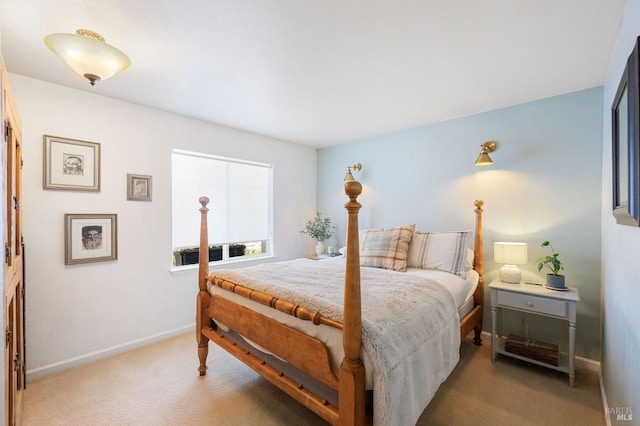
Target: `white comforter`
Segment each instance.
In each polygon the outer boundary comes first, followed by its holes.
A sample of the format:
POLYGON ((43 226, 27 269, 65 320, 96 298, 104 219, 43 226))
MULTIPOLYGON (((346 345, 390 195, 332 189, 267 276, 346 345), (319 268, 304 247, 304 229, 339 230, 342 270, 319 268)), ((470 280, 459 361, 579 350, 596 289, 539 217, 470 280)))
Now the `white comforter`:
MULTIPOLYGON (((402 273, 402 280, 398 279, 400 273, 374 268, 361 268, 361 279, 363 339, 364 358, 372 365, 365 365, 373 370, 374 408, 374 425, 414 425, 442 382, 446 379, 459 360, 459 318, 456 305, 450 292, 433 280, 402 273)), ((273 295, 321 312, 325 316, 341 322, 344 285, 344 264, 298 259, 293 261, 269 263, 247 268, 215 271, 215 275, 241 285, 273 295)))

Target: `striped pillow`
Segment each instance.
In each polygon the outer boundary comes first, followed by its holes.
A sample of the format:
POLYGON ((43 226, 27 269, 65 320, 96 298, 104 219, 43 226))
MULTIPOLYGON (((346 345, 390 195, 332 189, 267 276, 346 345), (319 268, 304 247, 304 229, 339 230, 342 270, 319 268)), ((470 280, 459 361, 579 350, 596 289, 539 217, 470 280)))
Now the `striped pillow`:
POLYGON ((415 231, 408 250, 407 267, 426 269, 433 269, 453 273, 465 277, 468 252, 467 240, 472 231, 447 232, 437 233, 423 232, 415 231))
POLYGON ((381 268, 405 272, 407 265, 407 259, 409 242, 411 239, 415 225, 410 225, 386 229, 368 229, 365 231, 360 254, 361 265, 365 266, 381 268))

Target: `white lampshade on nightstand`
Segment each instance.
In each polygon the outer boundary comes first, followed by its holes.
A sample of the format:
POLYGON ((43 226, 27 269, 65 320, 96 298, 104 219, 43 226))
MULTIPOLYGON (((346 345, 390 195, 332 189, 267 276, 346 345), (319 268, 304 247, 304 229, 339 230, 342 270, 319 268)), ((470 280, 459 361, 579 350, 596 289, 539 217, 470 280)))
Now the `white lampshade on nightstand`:
POLYGON ((521 272, 517 265, 528 264, 528 259, 527 244, 518 242, 494 242, 494 261, 505 265, 500 270, 500 281, 507 283, 519 283, 521 279, 521 272))

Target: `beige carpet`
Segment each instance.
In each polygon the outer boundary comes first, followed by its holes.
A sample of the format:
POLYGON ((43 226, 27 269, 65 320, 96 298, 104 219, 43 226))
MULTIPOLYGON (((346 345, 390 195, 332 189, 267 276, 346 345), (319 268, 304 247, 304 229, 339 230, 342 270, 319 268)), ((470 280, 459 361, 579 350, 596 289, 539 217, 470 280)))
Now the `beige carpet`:
MULTIPOLYGON (((30 384, 25 392, 23 425, 155 425, 323 425, 322 420, 215 345, 210 343, 208 376, 198 377, 195 335, 191 333, 71 370, 30 384)), ((448 380, 442 386, 419 420, 418 425, 604 425, 597 373, 578 369, 575 389, 569 388, 566 375, 503 357, 491 365, 489 341, 478 348, 468 339, 463 342, 460 362, 448 380)))

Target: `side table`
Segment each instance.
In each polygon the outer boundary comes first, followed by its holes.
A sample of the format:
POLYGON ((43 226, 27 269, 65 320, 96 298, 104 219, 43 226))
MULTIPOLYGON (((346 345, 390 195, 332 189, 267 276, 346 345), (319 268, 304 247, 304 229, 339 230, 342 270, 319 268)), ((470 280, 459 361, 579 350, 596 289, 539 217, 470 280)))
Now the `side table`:
POLYGON ((570 288, 565 291, 552 290, 540 285, 527 284, 522 282, 518 284, 504 283, 497 279, 489 284, 491 299, 491 319, 492 323, 491 346, 491 358, 494 363, 497 353, 567 373, 569 377, 569 385, 574 388, 575 378, 575 343, 576 321, 576 306, 580 298, 578 289, 570 288), (501 327, 498 327, 498 314, 500 309, 509 309, 549 317, 561 319, 568 321, 568 353, 560 353, 558 366, 543 362, 510 352, 505 350, 506 337, 502 335, 501 327))

